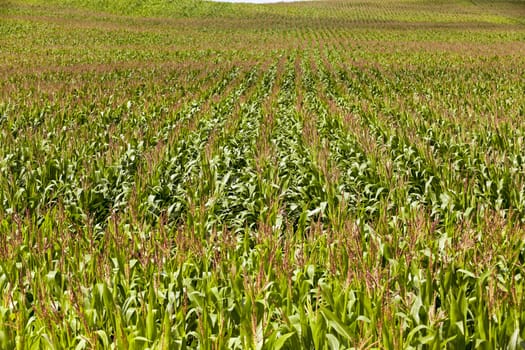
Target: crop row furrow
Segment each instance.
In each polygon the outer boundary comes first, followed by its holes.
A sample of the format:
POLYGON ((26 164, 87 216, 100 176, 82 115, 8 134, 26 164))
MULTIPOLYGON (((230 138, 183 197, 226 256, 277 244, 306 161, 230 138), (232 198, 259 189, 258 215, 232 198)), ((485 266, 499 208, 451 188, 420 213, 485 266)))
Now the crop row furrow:
POLYGON ((161 161, 156 168, 153 173, 149 174, 149 183, 146 187, 145 192, 141 194, 140 206, 139 210, 143 211, 145 216, 157 219, 165 214, 167 220, 181 224, 184 220, 184 214, 188 208, 188 200, 191 196, 189 186, 198 180, 203 152, 214 129, 221 129, 232 114, 239 99, 257 80, 257 67, 247 72, 237 86, 228 94, 219 101, 212 105, 208 116, 197 123, 195 130, 180 136, 174 143, 169 145, 161 161))
POLYGON ((280 91, 277 97, 276 106, 276 117, 271 139, 274 149, 276 162, 275 166, 278 176, 278 186, 281 190, 277 200, 282 206, 282 222, 291 225, 298 234, 309 227, 311 222, 313 222, 322 215, 326 208, 327 202, 327 191, 325 181, 322 172, 316 165, 311 151, 307 143, 308 134, 315 133, 305 129, 305 121, 299 110, 296 109, 296 104, 300 94, 300 78, 301 53, 298 52, 290 56, 286 65, 280 91))
POLYGON ((319 57, 314 56, 304 68, 305 72, 303 82, 306 91, 305 104, 317 117, 317 126, 321 138, 327 142, 331 157, 335 162, 340 179, 336 185, 337 196, 340 196, 339 201, 344 203, 353 213, 360 212, 371 218, 377 214, 379 204, 386 187, 385 181, 376 167, 376 160, 370 150, 365 151, 363 143, 366 139, 361 136, 357 136, 361 130, 356 124, 351 130, 341 118, 337 109, 333 107, 334 101, 339 98, 336 87, 330 79, 325 69, 325 63, 320 61, 319 57))
POLYGON ((226 130, 211 152, 206 164, 209 168, 209 177, 202 178, 203 183, 213 184, 201 196, 208 199, 206 203, 206 214, 212 225, 219 229, 224 225, 228 230, 238 231, 248 228, 253 230, 259 218, 259 214, 263 209, 260 202, 260 186, 257 172, 255 155, 256 151, 256 143, 259 135, 261 122, 263 118, 262 106, 270 94, 278 77, 277 66, 273 64, 259 81, 256 91, 252 94, 248 100, 240 105, 239 118, 232 127, 226 130))

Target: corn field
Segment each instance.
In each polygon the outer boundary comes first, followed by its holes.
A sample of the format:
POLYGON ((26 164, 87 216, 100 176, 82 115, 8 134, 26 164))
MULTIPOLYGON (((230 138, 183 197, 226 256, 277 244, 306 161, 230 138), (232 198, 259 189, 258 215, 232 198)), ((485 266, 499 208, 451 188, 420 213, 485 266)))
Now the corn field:
POLYGON ((0 0, 0 349, 524 349, 525 336, 525 1, 334 0, 268 5, 226 4, 198 1, 0 0))

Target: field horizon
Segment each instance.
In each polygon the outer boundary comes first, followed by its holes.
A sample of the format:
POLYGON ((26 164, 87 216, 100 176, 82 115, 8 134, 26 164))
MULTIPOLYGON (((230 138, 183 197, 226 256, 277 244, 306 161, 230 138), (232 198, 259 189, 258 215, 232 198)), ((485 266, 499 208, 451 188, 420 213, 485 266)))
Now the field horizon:
POLYGON ((525 1, 335 0, 251 5, 194 0, 0 0, 0 349, 523 349, 525 338, 525 1))

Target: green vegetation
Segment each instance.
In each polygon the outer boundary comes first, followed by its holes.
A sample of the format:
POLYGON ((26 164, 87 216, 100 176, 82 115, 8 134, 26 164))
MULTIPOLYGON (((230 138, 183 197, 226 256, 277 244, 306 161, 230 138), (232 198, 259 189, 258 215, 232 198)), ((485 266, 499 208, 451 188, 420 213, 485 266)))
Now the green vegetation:
POLYGON ((525 340, 525 6, 522 2, 404 0, 328 1, 270 5, 219 4, 196 1, 0 0, 0 349, 197 349, 346 349, 350 348, 423 349, 521 349, 525 340))

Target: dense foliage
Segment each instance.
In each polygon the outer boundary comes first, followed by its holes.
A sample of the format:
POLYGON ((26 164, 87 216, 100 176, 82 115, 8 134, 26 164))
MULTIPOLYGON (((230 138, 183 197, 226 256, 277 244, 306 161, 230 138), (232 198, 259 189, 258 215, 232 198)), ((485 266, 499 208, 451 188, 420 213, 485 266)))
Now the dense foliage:
POLYGON ((269 349, 430 348, 470 349, 521 348, 525 343, 525 7, 524 2, 369 0, 356 2, 339 0, 261 6, 180 1, 3 0, 0 9, 0 349, 116 348, 120 349, 245 348, 269 349))

